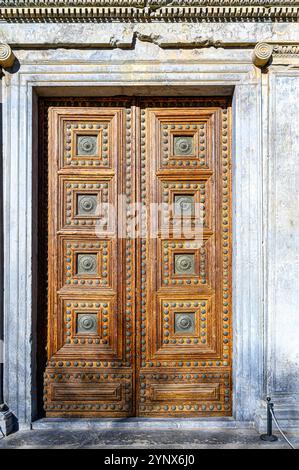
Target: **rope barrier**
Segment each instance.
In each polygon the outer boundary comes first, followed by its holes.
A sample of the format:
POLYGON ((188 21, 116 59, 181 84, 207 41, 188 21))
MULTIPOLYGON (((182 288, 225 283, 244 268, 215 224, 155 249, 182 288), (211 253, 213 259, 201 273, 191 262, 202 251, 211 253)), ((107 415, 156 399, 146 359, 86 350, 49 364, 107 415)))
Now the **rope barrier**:
POLYGON ((284 439, 291 448, 295 450, 295 448, 288 439, 282 430, 276 418, 274 411, 274 405, 271 401, 271 400, 270 396, 266 398, 267 402, 267 434, 263 434, 259 437, 264 441, 273 442, 278 440, 277 436, 273 435, 272 432, 272 419, 273 419, 276 425, 278 430, 284 439))
POLYGON ((274 421, 276 425, 278 430, 282 436, 291 448, 295 450, 295 448, 288 439, 282 430, 276 418, 274 413, 273 408, 270 408, 270 412, 274 421))

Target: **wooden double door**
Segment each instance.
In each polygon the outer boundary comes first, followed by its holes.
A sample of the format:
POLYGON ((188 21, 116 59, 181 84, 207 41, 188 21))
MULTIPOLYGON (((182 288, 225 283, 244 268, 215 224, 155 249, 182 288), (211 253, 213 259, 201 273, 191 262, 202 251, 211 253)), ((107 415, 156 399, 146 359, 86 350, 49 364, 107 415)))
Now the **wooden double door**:
POLYGON ((231 415, 231 217, 230 104, 226 99, 164 98, 105 98, 93 100, 72 100, 69 106, 50 106, 48 113, 48 339, 47 349, 48 360, 44 376, 44 406, 47 416, 80 417, 122 417, 129 416, 186 417, 231 415))

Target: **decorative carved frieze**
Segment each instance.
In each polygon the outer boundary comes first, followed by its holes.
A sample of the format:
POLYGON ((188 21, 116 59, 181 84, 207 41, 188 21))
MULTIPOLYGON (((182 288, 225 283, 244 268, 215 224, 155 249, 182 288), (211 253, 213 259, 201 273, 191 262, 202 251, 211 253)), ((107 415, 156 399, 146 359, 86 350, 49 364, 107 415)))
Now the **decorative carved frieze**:
POLYGON ((209 0, 85 0, 4 0, 0 0, 0 17, 7 21, 38 21, 51 19, 53 21, 82 21, 86 22, 119 20, 126 21, 162 21, 166 20, 185 21, 204 21, 208 20, 233 21, 294 21, 299 19, 299 0, 293 0, 209 0))
POLYGON ((10 68, 14 64, 15 58, 15 57, 9 45, 8 44, 0 43, 0 67, 6 68, 10 68))
POLYGON ((280 44, 282 45, 275 45, 273 48, 273 54, 280 56, 281 55, 299 55, 299 45, 286 45, 280 44))

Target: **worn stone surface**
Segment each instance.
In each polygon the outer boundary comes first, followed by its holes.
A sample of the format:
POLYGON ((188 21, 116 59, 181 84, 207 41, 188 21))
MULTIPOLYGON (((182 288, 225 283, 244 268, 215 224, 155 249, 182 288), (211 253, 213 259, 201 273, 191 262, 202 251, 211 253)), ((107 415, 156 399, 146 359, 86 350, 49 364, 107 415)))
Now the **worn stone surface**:
POLYGON ((270 73, 270 83, 269 133, 271 137, 269 148, 269 202, 267 239, 268 245, 267 280, 268 289, 267 293, 268 343, 269 347, 268 358, 269 382, 274 394, 285 400, 292 402, 297 401, 297 419, 299 419, 299 348, 298 343, 299 321, 298 311, 299 301, 299 293, 296 287, 296 281, 299 276, 299 221, 298 217, 299 197, 298 183, 299 179, 299 130, 298 126, 299 106, 299 72, 295 70, 291 73, 280 67, 270 73))
POLYGON ((15 426, 14 418, 12 414, 9 410, 6 411, 0 410, 0 438, 2 434, 7 435, 11 434, 12 432, 16 430, 14 424, 15 426))
MULTIPOLYGON (((203 431, 192 431, 188 430, 170 431, 156 429, 148 431, 142 430, 135 431, 121 430, 109 430, 96 432, 88 430, 74 431, 21 431, 4 439, 0 440, 0 449, 5 449, 18 448, 22 449, 39 448, 45 448, 57 449, 70 448, 75 449, 79 448, 126 449, 130 448, 159 449, 202 449, 211 448, 218 449, 222 448, 239 449, 253 448, 264 449, 269 448, 274 449, 285 448, 289 448, 287 444, 281 439, 273 443, 268 443, 260 440, 259 435, 255 430, 229 430, 221 431, 214 429, 210 429, 203 431)), ((292 434, 288 436, 297 447, 299 444, 299 434, 292 434)))
POLYGON ((52 64, 56 73, 62 73, 65 69, 65 65, 70 65, 70 70, 76 73, 81 72, 81 78, 85 77, 84 72, 90 73, 97 68, 105 72, 119 69, 124 73, 130 73, 137 69, 153 73, 152 78, 156 77, 162 72, 184 71, 188 67, 188 72, 204 70, 209 65, 208 71, 215 71, 228 70, 235 71, 244 70, 248 71, 252 60, 252 51, 245 49, 228 49, 212 47, 184 49, 180 48, 167 50, 162 48, 155 44, 137 39, 133 49, 123 49, 96 48, 86 49, 74 48, 66 49, 62 47, 47 49, 32 50, 24 48, 17 50, 16 56, 23 68, 20 73, 25 73, 24 67, 28 64, 27 72, 35 73, 52 64), (226 67, 230 63, 235 66, 226 67))
POLYGON ((143 431, 155 429, 166 430, 194 430, 199 431, 212 428, 223 429, 247 429, 252 428, 252 424, 245 421, 238 421, 229 417, 221 418, 221 417, 202 419, 204 418, 191 418, 187 419, 175 418, 144 418, 133 417, 124 419, 118 418, 113 419, 105 418, 98 418, 88 419, 74 418, 70 419, 64 418, 42 418, 32 422, 32 430, 37 430, 50 431, 55 430, 68 431, 72 430, 76 431, 86 429, 93 431, 113 429, 124 430, 139 430, 143 431))
POLYGON ((114 23, 94 24, 90 23, 58 24, 35 24, 31 23, 19 24, 10 24, 2 23, 0 27, 0 42, 5 42, 12 46, 23 46, 29 48, 34 46, 47 47, 83 47, 132 48, 136 39, 146 42, 151 42, 163 48, 177 48, 181 47, 185 48, 228 45, 253 46, 258 42, 271 42, 294 43, 299 42, 299 29, 296 23, 199 23, 170 23, 136 23, 114 23))

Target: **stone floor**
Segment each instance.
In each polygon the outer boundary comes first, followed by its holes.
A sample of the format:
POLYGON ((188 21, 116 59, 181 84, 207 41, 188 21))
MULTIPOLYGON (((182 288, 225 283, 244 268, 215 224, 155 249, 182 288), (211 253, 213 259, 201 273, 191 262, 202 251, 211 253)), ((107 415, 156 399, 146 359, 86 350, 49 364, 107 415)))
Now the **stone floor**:
MULTIPOLYGON (((269 443, 261 441, 257 432, 252 429, 224 429, 222 430, 210 428, 201 430, 139 430, 123 430, 107 429, 95 431, 96 430, 43 430, 21 431, 7 437, 0 439, 0 449, 8 449, 15 448, 25 449, 35 448, 71 448, 128 449, 133 448, 154 449, 203 449, 210 448, 215 449, 219 448, 242 449, 264 449, 269 448, 274 449, 289 448, 287 444, 280 438, 277 442, 269 443)), ((295 447, 299 449, 299 434, 287 434, 295 447)))

